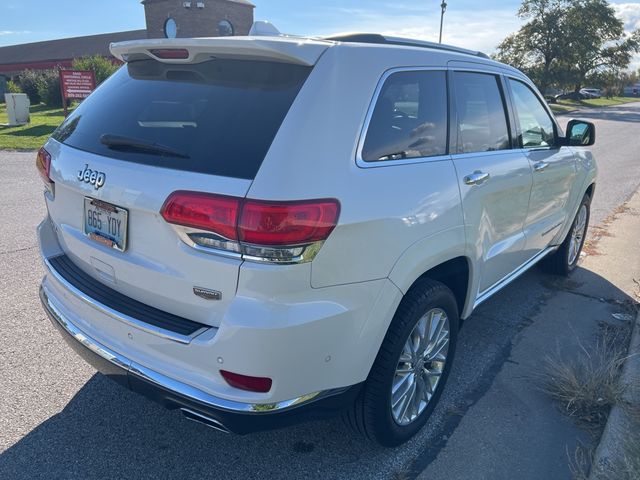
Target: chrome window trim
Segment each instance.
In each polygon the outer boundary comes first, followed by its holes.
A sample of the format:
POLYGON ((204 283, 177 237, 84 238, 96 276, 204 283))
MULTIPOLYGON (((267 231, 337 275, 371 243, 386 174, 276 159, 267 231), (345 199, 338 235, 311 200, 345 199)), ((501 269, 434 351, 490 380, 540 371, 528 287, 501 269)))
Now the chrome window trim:
POLYGON ((204 327, 199 329, 189 336, 183 335, 145 323, 139 320, 119 312, 93 299, 75 287, 60 275, 51 264, 48 258, 44 258, 43 261, 48 273, 69 292, 89 306, 110 317, 118 321, 145 332, 156 336, 182 344, 188 345, 197 337, 207 331, 213 329, 217 331, 217 327, 204 327))
POLYGON ((62 312, 52 299, 53 296, 43 283, 40 288, 40 297, 44 307, 50 319, 65 331, 72 339, 111 364, 127 373, 147 381, 161 388, 175 393, 189 400, 201 403, 208 407, 234 413, 241 413, 263 415, 285 411, 325 398, 344 392, 349 387, 332 389, 315 392, 284 401, 264 404, 239 402, 214 396, 190 385, 178 381, 137 363, 130 359, 108 348, 86 334, 68 318, 62 312))
POLYGON ((362 154, 364 147, 371 120, 381 92, 388 78, 394 74, 406 72, 441 71, 446 73, 449 69, 445 66, 435 67, 416 67, 395 67, 384 72, 377 85, 366 114, 364 123, 359 136, 356 152, 356 165, 360 168, 380 168, 400 165, 417 164, 432 162, 438 162, 450 160, 449 154, 427 157, 417 157, 409 159, 377 161, 367 161, 363 159, 362 154))
POLYGON ((502 150, 497 150, 480 152, 476 152, 462 153, 452 154, 451 157, 454 160, 461 160, 467 158, 474 158, 492 156, 498 156, 511 154, 516 153, 521 153, 521 149, 504 149, 502 150))

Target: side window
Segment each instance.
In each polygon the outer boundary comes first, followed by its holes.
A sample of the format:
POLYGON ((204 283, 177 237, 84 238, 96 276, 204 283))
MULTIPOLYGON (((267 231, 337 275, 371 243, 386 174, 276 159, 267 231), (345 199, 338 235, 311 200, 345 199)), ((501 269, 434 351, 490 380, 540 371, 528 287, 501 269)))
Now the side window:
POLYGON ((511 148, 507 121, 502 95, 498 83, 498 77, 488 74, 465 72, 454 72, 455 99, 458 123, 458 153, 468 153, 494 151, 511 148))
POLYGON ((517 80, 509 79, 509 83, 514 101, 515 105, 516 115, 517 122, 519 126, 519 143, 521 147, 526 148, 551 146, 555 144, 554 123, 536 95, 528 86, 517 80))
POLYGON ((362 159, 368 162, 374 162, 429 157, 447 154, 447 125, 448 121, 446 75, 445 71, 414 71, 412 72, 399 72, 389 76, 381 90, 370 121, 362 152, 362 159))

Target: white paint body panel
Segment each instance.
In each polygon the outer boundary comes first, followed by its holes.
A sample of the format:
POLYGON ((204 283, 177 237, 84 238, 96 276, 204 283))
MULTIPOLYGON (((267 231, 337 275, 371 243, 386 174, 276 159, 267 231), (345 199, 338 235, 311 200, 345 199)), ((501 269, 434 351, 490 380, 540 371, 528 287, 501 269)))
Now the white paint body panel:
POLYGON ((352 385, 365 380, 400 301, 419 276, 453 258, 466 258, 469 268, 468 291, 460 316, 468 318, 479 295, 564 238, 584 192, 595 181, 595 164, 589 152, 565 148, 555 154, 517 150, 486 154, 444 156, 405 164, 386 163, 364 168, 356 162, 358 145, 374 94, 386 71, 396 68, 471 68, 525 79, 519 72, 489 60, 425 48, 304 41, 297 39, 235 39, 154 41, 113 46, 118 56, 157 47, 186 47, 197 54, 218 51, 237 56, 267 58, 315 66, 280 129, 254 181, 225 178, 131 164, 75 150, 51 140, 45 146, 52 155, 52 177, 56 185, 55 200, 47 200, 50 217, 40 226, 40 242, 44 257, 64 252, 93 278, 100 278, 100 271, 112 271, 115 281, 108 286, 141 302, 213 327, 186 346, 136 329, 103 314, 74 297, 50 275, 43 286, 65 314, 103 345, 153 370, 217 396, 236 401, 267 403, 282 401, 318 391, 352 385), (312 263, 294 265, 266 265, 200 253, 185 245, 157 213, 170 193, 177 190, 193 190, 266 200, 337 198, 342 206, 339 223, 312 263), (82 199, 87 195, 130 209, 130 249, 124 253, 108 250, 81 235, 82 199), (230 388, 218 373, 222 366, 231 372, 273 378, 273 389, 265 395, 230 388), (74 178, 86 164, 108 176, 104 187, 98 191, 74 178), (222 291, 222 302, 208 302, 192 294, 193 285, 222 291), (465 186, 464 176, 476 170, 488 171, 492 179, 482 186, 465 186), (535 179, 532 165, 541 156, 555 165, 535 179), (541 234, 557 224, 550 234, 541 234))

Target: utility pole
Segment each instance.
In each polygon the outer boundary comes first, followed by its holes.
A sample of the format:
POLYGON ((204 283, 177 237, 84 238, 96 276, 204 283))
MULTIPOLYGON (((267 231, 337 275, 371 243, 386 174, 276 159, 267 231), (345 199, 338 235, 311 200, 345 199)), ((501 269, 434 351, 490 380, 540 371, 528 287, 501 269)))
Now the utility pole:
POLYGON ((443 0, 441 4, 441 17, 440 28, 439 41, 440 45, 442 43, 443 27, 444 17, 447 7, 447 2, 443 0))

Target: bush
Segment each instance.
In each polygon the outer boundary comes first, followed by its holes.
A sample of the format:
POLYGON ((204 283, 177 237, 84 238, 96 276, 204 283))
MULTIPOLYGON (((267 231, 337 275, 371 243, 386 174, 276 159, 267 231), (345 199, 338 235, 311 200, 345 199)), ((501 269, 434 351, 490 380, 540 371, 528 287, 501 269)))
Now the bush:
POLYGON ((51 70, 46 70, 40 71, 36 82, 37 86, 37 92, 41 102, 50 107, 57 108, 62 108, 62 101, 60 89, 59 69, 53 69, 51 70))
POLYGON ((75 70, 92 70, 95 74, 96 82, 96 86, 100 84, 116 71, 119 67, 115 65, 108 59, 98 55, 88 57, 75 58, 71 67, 75 70))
POLYGON ((38 92, 38 81, 40 76, 40 72, 35 71, 31 70, 27 70, 18 76, 18 83, 22 92, 26 93, 30 100, 31 104, 37 104, 41 102, 40 96, 38 92))
POLYGON ((10 80, 9 80, 6 85, 6 93, 23 93, 19 85, 14 82, 10 80))

